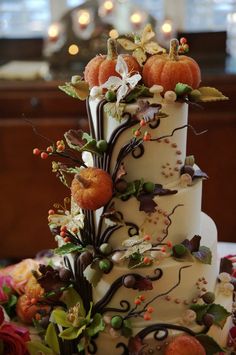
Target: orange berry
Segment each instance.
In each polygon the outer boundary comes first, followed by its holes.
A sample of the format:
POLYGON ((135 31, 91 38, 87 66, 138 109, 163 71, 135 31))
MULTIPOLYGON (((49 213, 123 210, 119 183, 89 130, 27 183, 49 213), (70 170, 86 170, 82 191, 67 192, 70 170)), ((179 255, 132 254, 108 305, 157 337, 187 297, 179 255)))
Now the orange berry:
POLYGON ((67 236, 66 232, 65 231, 61 231, 60 234, 61 237, 64 238, 67 236))
POLYGON ((145 258, 144 256, 143 263, 147 265, 150 264, 151 259, 150 258, 146 256, 145 258))
POLYGON ((55 213, 56 212, 52 209, 51 208, 48 212, 49 215, 54 215, 55 213))
POLYGON ((145 300, 145 296, 144 295, 140 295, 139 298, 142 302, 143 301, 145 300))
POLYGON ((154 308, 151 306, 150 305, 147 309, 148 314, 149 313, 153 313, 154 312, 154 308))
POLYGON ((141 304, 141 300, 138 298, 137 299, 136 298, 134 302, 136 305, 140 305, 141 304))
POLYGON ((35 155, 39 155, 41 152, 38 148, 34 148, 33 151, 34 156, 35 155))
POLYGON ((61 226, 60 231, 62 232, 66 232, 67 231, 67 227, 64 225, 65 226, 61 226))
POLYGON ((143 118, 140 122, 140 125, 141 127, 146 126, 146 122, 143 118))
POLYGON ((134 136, 137 137, 141 135, 141 132, 138 130, 137 129, 134 133, 134 136))
POLYGON ((57 150, 60 151, 61 151, 65 150, 65 146, 61 144, 57 146, 57 150))
POLYGON ((38 313, 35 314, 35 319, 39 321, 41 319, 41 315, 38 313))
POLYGON ((161 250, 161 252, 165 253, 166 252, 166 248, 164 247, 162 247, 161 250))
POLYGON ((51 146, 47 147, 46 151, 49 153, 52 153, 53 152, 53 148, 54 147, 51 146))
POLYGON ((181 37, 179 42, 181 43, 179 44, 186 44, 187 43, 187 39, 185 37, 181 37))
POLYGON ((150 141, 151 137, 151 134, 147 132, 145 132, 144 135, 143 140, 146 141, 150 141))
POLYGON ((70 242, 71 241, 69 237, 65 237, 64 240, 66 243, 70 242))
POLYGON ((143 316, 144 320, 147 320, 145 321, 151 320, 151 317, 149 313, 147 311, 146 314, 145 312, 143 316))
POLYGON ((42 159, 47 159, 48 157, 48 153, 44 152, 42 152, 40 156, 41 156, 42 159))
POLYGON ((144 240, 147 241, 151 240, 151 236, 147 234, 147 235, 144 236, 144 240))

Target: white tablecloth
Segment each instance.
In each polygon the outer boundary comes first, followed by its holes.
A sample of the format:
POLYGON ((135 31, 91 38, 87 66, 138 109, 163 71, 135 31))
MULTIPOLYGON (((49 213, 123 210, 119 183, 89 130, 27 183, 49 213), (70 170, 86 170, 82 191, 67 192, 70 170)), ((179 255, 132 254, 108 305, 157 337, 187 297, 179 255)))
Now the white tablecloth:
POLYGON ((218 242, 218 244, 217 248, 219 257, 223 257, 230 254, 232 255, 236 255, 236 243, 220 242, 218 242))

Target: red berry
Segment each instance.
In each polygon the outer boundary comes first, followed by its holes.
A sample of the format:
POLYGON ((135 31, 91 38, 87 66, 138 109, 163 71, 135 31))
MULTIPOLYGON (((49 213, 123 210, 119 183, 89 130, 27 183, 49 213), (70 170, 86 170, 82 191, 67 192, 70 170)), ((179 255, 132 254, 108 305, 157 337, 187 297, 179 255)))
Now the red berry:
POLYGON ((141 303, 141 301, 138 297, 137 300, 136 298, 134 302, 135 304, 136 305, 140 305, 141 303))
POLYGON ((162 247, 161 250, 161 252, 165 253, 166 252, 166 248, 164 247, 162 247))
POLYGON ((150 141, 151 137, 150 133, 146 132, 145 133, 143 139, 145 141, 150 141))
POLYGON ((48 157, 48 153, 44 152, 42 152, 40 156, 41 156, 42 159, 47 159, 48 157))
POLYGON ((147 309, 148 314, 149 313, 153 313, 154 312, 154 308, 151 306, 150 305, 147 309))
POLYGON ((171 241, 167 241, 167 245, 169 248, 173 248, 171 247, 173 246, 171 241))
POLYGON ((60 141, 59 139, 56 143, 57 146, 61 145, 62 143, 61 139, 60 141))
POLYGON ((147 241, 151 240, 151 236, 147 234, 147 235, 144 236, 144 240, 147 241))
POLYGON ((63 225, 65 226, 61 226, 60 231, 62 232, 66 232, 67 230, 67 226, 63 225))
POLYGON ((138 130, 137 129, 134 133, 134 136, 137 137, 141 135, 141 132, 138 130))
POLYGON ((48 212, 49 215, 54 215, 55 213, 56 212, 52 209, 51 208, 48 212))
POLYGON ((144 320, 147 320, 145 321, 151 320, 151 317, 149 313, 147 311, 146 314, 145 312, 143 316, 144 320))
POLYGON ((34 156, 35 155, 39 155, 41 152, 38 148, 34 148, 33 151, 34 156))
POLYGON ((144 256, 143 263, 147 265, 150 263, 151 259, 150 258, 146 256, 145 258, 144 256))
POLYGON ((63 151, 65 148, 66 147, 62 144, 59 144, 57 147, 58 152, 59 151, 63 151))
POLYGON ((146 122, 143 118, 140 122, 140 125, 141 127, 146 126, 146 122))
POLYGON ((53 148, 54 147, 51 146, 47 147, 46 151, 49 153, 52 153, 53 152, 53 148))
POLYGON ((140 295, 139 298, 142 302, 143 301, 145 300, 145 296, 144 295, 140 295))
POLYGON ((69 237, 65 237, 64 240, 66 243, 70 242, 71 241, 69 237))
POLYGON ((67 236, 66 232, 65 231, 61 231, 60 234, 61 237, 64 238, 67 236))
POLYGON ((39 321, 40 319, 41 321, 41 314, 40 313, 36 313, 35 315, 35 319, 39 321))
POLYGON ((186 44, 187 43, 187 39, 184 37, 180 38, 180 42, 179 40, 180 44, 186 44))

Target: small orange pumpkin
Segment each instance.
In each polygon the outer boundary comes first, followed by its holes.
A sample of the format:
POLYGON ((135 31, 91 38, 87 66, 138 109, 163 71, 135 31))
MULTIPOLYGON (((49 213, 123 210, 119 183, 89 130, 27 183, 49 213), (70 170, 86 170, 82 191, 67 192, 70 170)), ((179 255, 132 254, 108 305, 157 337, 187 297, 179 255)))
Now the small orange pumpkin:
MULTIPOLYGON (((113 39, 109 38, 107 42, 107 55, 99 55, 91 59, 85 67, 84 76, 85 81, 88 82, 90 88, 95 86, 99 86, 106 82, 110 76, 120 76, 115 69, 117 61, 117 56, 118 56, 117 52, 116 41, 113 39)), ((141 73, 141 69, 136 59, 132 56, 126 53, 123 57, 128 67, 128 72, 135 73, 141 73)))
POLYGON ((204 348, 198 340, 194 337, 189 335, 184 334, 176 337, 170 342, 165 351, 165 355, 190 355, 188 354, 195 355, 206 355, 206 352, 204 348))
POLYGON ((201 74, 200 69, 196 61, 190 57, 184 55, 178 56, 178 49, 179 43, 177 39, 172 39, 170 43, 170 48, 169 55, 167 54, 158 55, 158 54, 152 56, 148 59, 144 65, 143 70, 143 79, 144 83, 147 87, 151 87, 156 84, 164 87, 164 91, 174 90, 177 83, 182 83, 186 84, 190 86, 194 89, 198 88, 201 81, 201 74))
POLYGON ((104 170, 92 167, 82 169, 80 173, 75 175, 71 185, 72 198, 81 208, 91 210, 95 210, 105 205, 111 199, 113 191, 113 183, 110 175, 104 170))

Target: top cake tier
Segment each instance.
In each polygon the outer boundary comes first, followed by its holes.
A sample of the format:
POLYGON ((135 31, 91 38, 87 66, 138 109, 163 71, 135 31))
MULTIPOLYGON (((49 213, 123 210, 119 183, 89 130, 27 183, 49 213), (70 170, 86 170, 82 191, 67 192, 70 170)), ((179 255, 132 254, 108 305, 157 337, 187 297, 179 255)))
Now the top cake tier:
MULTIPOLYGON (((154 108, 161 104, 160 112, 164 114, 145 125, 145 135, 149 137, 148 141, 144 141, 137 145, 136 149, 131 149, 132 139, 135 133, 142 134, 139 130, 140 125, 140 121, 135 117, 139 110, 138 104, 130 104, 125 106, 123 117, 119 120, 108 110, 107 101, 98 99, 90 99, 88 109, 91 133, 96 140, 104 140, 108 142, 109 148, 104 159, 105 163, 100 167, 107 170, 112 176, 115 172, 118 164, 122 163, 126 172, 126 177, 127 181, 131 181, 142 178, 146 182, 148 181, 164 185, 178 181, 180 174, 180 168, 184 165, 186 154, 187 126, 188 116, 188 105, 184 103, 180 103, 176 102, 168 103, 163 99, 158 101, 154 98, 144 99, 141 102, 148 102, 154 108), (130 148, 130 152, 126 154, 130 148)), ((138 141, 138 136, 135 140, 138 141)))

